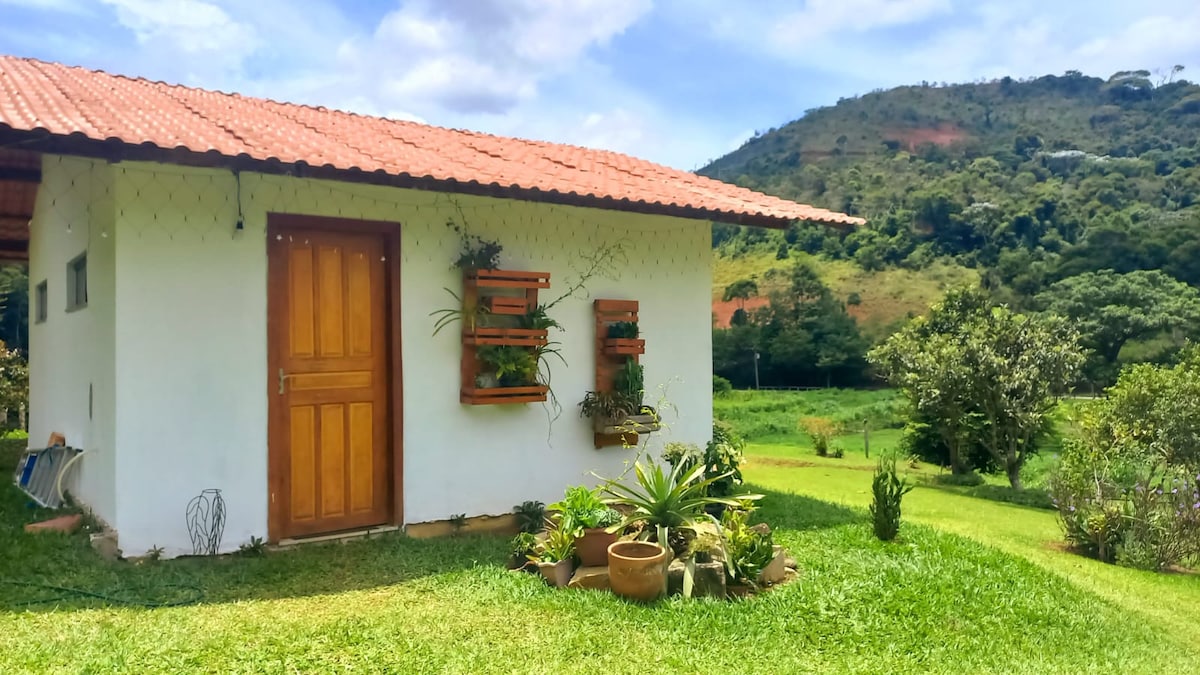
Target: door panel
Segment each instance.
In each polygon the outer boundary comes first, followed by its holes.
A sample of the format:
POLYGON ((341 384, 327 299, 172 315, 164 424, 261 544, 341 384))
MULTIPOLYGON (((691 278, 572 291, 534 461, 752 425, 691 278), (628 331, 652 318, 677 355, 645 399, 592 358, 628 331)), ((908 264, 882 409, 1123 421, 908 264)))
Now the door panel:
POLYGON ((392 514, 388 369, 389 365, 388 296, 383 239, 382 235, 305 231, 292 231, 271 240, 270 301, 272 382, 271 461, 271 517, 273 538, 309 535, 388 523, 392 514))

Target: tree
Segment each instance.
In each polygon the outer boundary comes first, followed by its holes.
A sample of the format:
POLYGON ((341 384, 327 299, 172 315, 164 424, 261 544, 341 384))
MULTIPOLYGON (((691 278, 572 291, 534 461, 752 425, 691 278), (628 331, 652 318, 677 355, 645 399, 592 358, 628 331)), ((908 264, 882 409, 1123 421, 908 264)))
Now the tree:
POLYGON ((998 465, 1004 469, 1014 489, 1021 489, 1020 469, 1035 450, 1036 441, 1047 425, 1047 416, 1084 361, 1077 334, 1061 317, 1019 314, 1003 306, 995 306, 977 289, 952 290, 926 317, 918 317, 869 354, 869 359, 904 393, 917 412, 933 426, 950 450, 951 468, 956 473, 965 472, 964 449, 976 443, 985 448, 998 465))
POLYGON ((969 390, 971 376, 963 364, 954 331, 973 315, 983 312, 987 306, 987 297, 981 291, 960 289, 950 291, 942 302, 932 307, 928 315, 915 318, 881 345, 868 353, 868 360, 879 369, 891 384, 901 390, 917 414, 928 422, 948 449, 951 472, 955 474, 967 473, 970 468, 965 460, 965 450, 970 444, 973 418, 969 390))
POLYGON ((1200 322, 1200 291, 1156 270, 1142 270, 1121 274, 1108 270, 1082 274, 1059 281, 1038 296, 1039 305, 1046 311, 1069 319, 1081 332, 1084 345, 1095 351, 1104 367, 1113 371, 1122 347, 1130 340, 1149 338, 1170 330, 1193 330, 1200 322))
POLYGON ((978 440, 1004 470, 1013 489, 1022 489, 1020 470, 1030 455, 1036 452, 1036 440, 1046 427, 1049 416, 1061 396, 1075 379, 1085 360, 1078 333, 1062 317, 1018 314, 1001 305, 992 309, 963 327, 962 340, 963 367, 970 373, 969 403, 979 411, 982 435, 978 440))
MULTIPOLYGON (((0 410, 13 411, 28 402, 28 367, 26 361, 19 351, 9 348, 0 341, 0 410)), ((0 419, 0 428, 8 428, 7 419, 0 419)))
POLYGON ((736 299, 738 302, 738 309, 744 310, 746 300, 758 295, 758 287, 756 282, 751 279, 742 279, 732 283, 725 288, 723 296, 723 301, 728 302, 736 299))

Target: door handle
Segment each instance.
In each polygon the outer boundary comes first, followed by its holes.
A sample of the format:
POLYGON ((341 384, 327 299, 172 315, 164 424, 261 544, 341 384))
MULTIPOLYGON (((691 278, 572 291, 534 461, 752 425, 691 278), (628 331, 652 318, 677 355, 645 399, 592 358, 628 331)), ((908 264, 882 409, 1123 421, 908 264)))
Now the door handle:
POLYGON ((279 368, 278 373, 278 393, 281 395, 285 394, 285 382, 287 377, 288 377, 285 373, 283 368, 279 368))

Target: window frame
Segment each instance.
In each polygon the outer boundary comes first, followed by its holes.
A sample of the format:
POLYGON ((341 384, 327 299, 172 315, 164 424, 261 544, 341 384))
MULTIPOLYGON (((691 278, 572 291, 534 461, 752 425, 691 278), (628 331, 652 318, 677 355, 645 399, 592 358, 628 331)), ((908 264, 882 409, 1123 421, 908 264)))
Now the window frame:
POLYGON ((86 308, 88 304, 87 250, 68 261, 67 266, 66 311, 71 312, 86 308), (82 301, 79 297, 81 276, 82 278, 82 301))
POLYGON ((48 319, 48 280, 44 279, 35 285, 34 298, 34 324, 45 323, 48 319))

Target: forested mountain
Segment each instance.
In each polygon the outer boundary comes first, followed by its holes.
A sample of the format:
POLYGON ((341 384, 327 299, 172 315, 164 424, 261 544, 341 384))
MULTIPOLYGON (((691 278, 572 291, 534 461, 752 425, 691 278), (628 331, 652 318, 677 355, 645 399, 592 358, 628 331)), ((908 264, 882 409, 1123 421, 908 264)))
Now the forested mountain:
MULTIPOLYGON (((1154 314, 1122 340, 1099 340, 1091 379, 1107 380, 1117 361, 1113 344, 1123 360, 1164 359, 1196 328, 1190 317, 1192 291, 1200 285, 1200 87, 1183 79, 1182 67, 1160 74, 1130 70, 1102 80, 1075 72, 1020 81, 1008 78, 976 84, 907 86, 844 100, 753 138, 736 151, 709 164, 701 173, 773 194, 867 217, 869 226, 848 232, 807 225, 776 234, 715 225, 713 241, 719 262, 757 255, 781 271, 803 252, 813 255, 817 271, 830 264, 852 264, 865 273, 917 272, 948 264, 973 271, 1001 300, 1028 312, 1068 306, 1085 316, 1099 302, 1146 309, 1154 314), (1154 311, 1166 295, 1181 298, 1172 281, 1186 283, 1179 320, 1154 311), (1124 289, 1121 297, 1101 297, 1099 290, 1124 289), (1088 274, 1111 269, 1116 278, 1088 274), (1136 270, 1154 270, 1154 274, 1123 276, 1136 270)), ((744 385, 750 375, 741 352, 753 341, 771 371, 771 345, 783 327, 769 318, 762 297, 736 319, 745 327, 732 361, 723 364, 721 351, 733 336, 716 334, 716 368, 744 385)), ((800 384, 856 375, 859 359, 846 357, 836 369, 794 363, 778 379, 800 384)), ((788 293, 786 275, 747 272, 764 290, 758 294, 788 293)))

